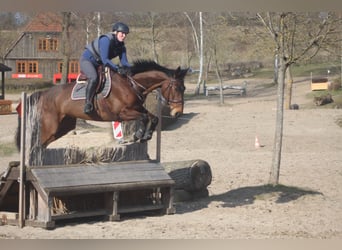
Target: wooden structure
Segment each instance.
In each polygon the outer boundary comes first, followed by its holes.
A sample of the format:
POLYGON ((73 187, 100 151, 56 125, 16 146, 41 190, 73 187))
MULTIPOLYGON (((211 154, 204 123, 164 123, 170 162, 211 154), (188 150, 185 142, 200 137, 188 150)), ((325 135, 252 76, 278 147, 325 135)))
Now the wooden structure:
MULTIPOLYGON (((148 160, 102 163, 55 165, 33 166, 25 167, 25 144, 22 140, 21 149, 21 162, 11 162, 6 172, 0 176, 0 224, 11 224, 23 227, 24 225, 37 226, 45 228, 53 228, 58 220, 98 216, 102 216, 112 221, 119 220, 122 214, 150 211, 166 214, 172 214, 176 212, 173 204, 175 197, 175 192, 183 190, 187 191, 187 200, 208 194, 207 187, 211 182, 212 177, 210 168, 207 162, 200 160, 160 163, 160 140, 161 127, 159 123, 157 131, 156 160, 148 160)), ((22 113, 23 121, 25 121, 25 105, 23 105, 22 113)), ((25 138, 24 124, 21 128, 22 138, 25 138)), ((161 117, 161 109, 158 107, 157 116, 161 117)), ((26 104, 26 94, 23 92, 22 98, 26 104)))
POLYGON ((0 63, 1 81, 1 86, 0 105, 0 115, 3 114, 8 114, 12 113, 12 101, 10 100, 5 100, 5 72, 13 70, 11 68, 1 63, 0 63))
MULTIPOLYGON (((246 90, 247 84, 245 81, 244 84, 242 86, 236 85, 223 85, 222 88, 223 92, 225 90, 237 90, 233 93, 229 93, 231 94, 233 94, 237 93, 241 96, 245 96, 246 94, 246 90)), ((205 88, 205 95, 208 96, 210 92, 215 92, 220 91, 220 86, 210 86, 205 88)))
MULTIPOLYGON (((5 63, 14 70, 10 77, 19 80, 23 79, 45 79, 57 81, 62 69, 63 55, 62 46, 63 48, 62 33, 62 16, 57 13, 51 12, 43 12, 37 14, 27 25, 5 53, 4 57, 5 63)), ((79 73, 79 57, 86 43, 85 38, 83 38, 78 30, 78 27, 72 27, 71 30, 70 44, 72 53, 70 55, 68 68, 68 81, 74 78, 74 75, 79 73)))
POLYGON ((328 80, 328 78, 322 77, 318 78, 311 78, 311 91, 320 90, 327 90, 329 89, 331 84, 328 80))
MULTIPOLYGON (((165 171, 161 163, 150 161, 141 161, 139 162, 128 162, 98 165, 80 165, 31 167, 26 173, 26 191, 25 208, 27 215, 25 219, 25 225, 37 226, 45 228, 54 228, 56 220, 94 216, 105 216, 110 220, 119 220, 121 214, 142 211, 159 211, 170 215, 175 212, 173 205, 173 187, 175 183, 165 171)), ((11 166, 7 172, 6 178, 0 191, 0 215, 3 224, 17 224, 19 216, 17 212, 18 204, 17 190, 18 186, 19 168, 11 166)))
MULTIPOLYGON (((21 227, 25 225, 39 226, 45 228, 54 228, 56 220, 94 216, 105 216, 110 220, 119 220, 121 214, 142 211, 152 211, 157 210, 170 215, 175 212, 173 205, 174 180, 167 174, 160 162, 160 124, 157 133, 157 143, 156 160, 131 161, 102 164, 72 164, 67 166, 61 165, 25 166, 25 140, 21 140, 21 161, 10 165, 7 171, 1 176, 0 191, 0 216, 2 224, 17 224, 21 227)), ((26 95, 24 92, 22 96, 23 101, 22 116, 25 122, 26 95)), ((25 123, 24 121, 21 130, 22 138, 25 138, 25 123)))

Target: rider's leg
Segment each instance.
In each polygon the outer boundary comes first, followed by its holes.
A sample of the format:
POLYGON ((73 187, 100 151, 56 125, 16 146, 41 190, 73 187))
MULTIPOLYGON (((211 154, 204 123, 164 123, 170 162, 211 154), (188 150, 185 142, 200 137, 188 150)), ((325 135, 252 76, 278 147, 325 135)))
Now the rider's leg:
POLYGON ((88 114, 92 112, 94 108, 93 101, 93 99, 95 95, 97 79, 97 72, 96 67, 91 63, 93 62, 89 61, 85 58, 81 58, 80 63, 80 67, 82 72, 86 75, 88 79, 88 83, 86 89, 86 98, 84 110, 84 113, 88 114))
POLYGON ((84 113, 89 114, 94 110, 94 106, 93 101, 95 95, 96 87, 97 80, 92 79, 88 79, 88 81, 86 89, 86 100, 84 109, 84 113))

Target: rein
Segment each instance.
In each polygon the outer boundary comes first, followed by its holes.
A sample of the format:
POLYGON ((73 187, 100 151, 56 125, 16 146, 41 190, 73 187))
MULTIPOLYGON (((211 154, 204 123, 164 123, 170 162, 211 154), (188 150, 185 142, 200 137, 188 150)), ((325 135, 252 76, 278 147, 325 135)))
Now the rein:
MULTIPOLYGON (((152 87, 147 88, 135 80, 131 76, 127 76, 127 77, 130 82, 133 89, 134 89, 137 96, 141 101, 144 101, 146 97, 146 95, 153 91, 153 90, 158 88, 162 86, 162 83, 158 83, 151 86, 152 87), (142 93, 139 89, 139 87, 143 89, 143 91, 142 93)), ((163 95, 161 95, 162 101, 168 103, 166 104, 175 103, 183 103, 183 101, 181 100, 171 100, 170 97, 170 91, 168 92, 168 96, 167 100, 163 95)), ((170 81, 164 93, 175 85, 173 84, 177 81, 174 79, 170 79, 170 81)))

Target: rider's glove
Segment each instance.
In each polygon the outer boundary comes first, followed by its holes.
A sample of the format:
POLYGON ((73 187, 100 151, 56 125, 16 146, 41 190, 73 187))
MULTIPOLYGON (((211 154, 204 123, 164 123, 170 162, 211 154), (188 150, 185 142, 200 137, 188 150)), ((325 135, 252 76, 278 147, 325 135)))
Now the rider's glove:
POLYGON ((123 67, 119 67, 117 71, 120 75, 129 75, 130 73, 130 67, 126 66, 121 66, 123 67))

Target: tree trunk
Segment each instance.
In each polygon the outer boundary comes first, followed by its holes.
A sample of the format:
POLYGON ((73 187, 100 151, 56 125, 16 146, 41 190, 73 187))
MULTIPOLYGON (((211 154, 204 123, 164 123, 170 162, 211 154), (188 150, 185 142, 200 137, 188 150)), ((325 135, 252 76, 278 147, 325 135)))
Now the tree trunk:
POLYGON ((286 71, 286 82, 287 80, 286 86, 285 103, 285 109, 290 109, 292 101, 292 95, 293 81, 291 67, 289 66, 286 71))
POLYGON ((195 93, 197 96, 200 92, 200 85, 202 81, 203 67, 203 25, 202 16, 202 12, 199 12, 200 22, 200 38, 199 55, 199 65, 200 69, 199 70, 199 74, 197 84, 195 91, 195 93))
POLYGON ((276 125, 274 142, 273 155, 272 164, 269 181, 269 184, 274 185, 279 184, 279 177, 281 158, 282 145, 283 131, 284 108, 284 94, 285 78, 285 74, 287 66, 283 56, 280 56, 278 72, 278 83, 277 102, 276 125))
POLYGON ((213 51, 214 55, 215 69, 216 74, 219 81, 220 97, 220 104, 222 105, 224 104, 223 87, 223 83, 217 59, 216 46, 216 45, 215 43, 213 51))
POLYGON ((71 24, 71 12, 63 12, 62 34, 62 42, 61 46, 62 46, 63 59, 62 66, 62 70, 61 83, 67 83, 69 71, 69 66, 70 48, 70 43, 69 45, 70 40, 69 36, 70 36, 69 32, 69 28, 71 24))

